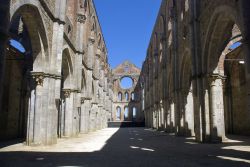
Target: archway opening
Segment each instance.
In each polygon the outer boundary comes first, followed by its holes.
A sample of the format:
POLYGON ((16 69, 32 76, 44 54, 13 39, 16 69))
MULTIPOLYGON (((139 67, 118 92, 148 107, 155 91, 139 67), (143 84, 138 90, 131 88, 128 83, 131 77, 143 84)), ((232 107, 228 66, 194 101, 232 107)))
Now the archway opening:
POLYGON ((133 121, 135 121, 137 117, 137 109, 138 108, 134 107, 132 109, 132 115, 133 121))
POLYGON ((242 35, 240 29, 234 20, 223 13, 216 16, 216 18, 211 28, 208 32, 209 35, 207 47, 208 54, 207 58, 208 60, 206 65, 208 76, 208 84, 209 104, 211 140, 214 141, 220 141, 225 139, 225 133, 241 134, 242 135, 250 132, 250 127, 249 123, 250 119, 250 115, 247 110, 247 93, 246 89, 247 83, 246 79, 245 64, 244 64, 246 55, 243 50, 242 35))
POLYGON ((122 101, 122 93, 120 91, 118 94, 118 100, 121 101, 122 101))
POLYGON ((31 106, 31 99, 34 99, 34 91, 36 84, 32 77, 31 72, 42 72, 47 60, 48 47, 46 35, 41 17, 36 7, 28 5, 24 5, 17 9, 11 19, 9 27, 9 34, 11 38, 6 48, 4 76, 2 104, 0 112, 0 139, 20 139, 25 140, 27 137, 28 125, 27 127, 28 117, 32 109, 31 106))
POLYGON ((129 95, 127 91, 125 94, 125 100, 128 101, 129 101, 129 95))
POLYGON ((124 109, 124 119, 126 122, 129 118, 129 108, 126 106, 124 109))
POLYGON ((121 108, 119 107, 117 107, 116 112, 116 120, 119 121, 121 120, 121 108))
POLYGON ((120 82, 120 84, 121 88, 125 89, 129 89, 132 88, 133 84, 133 80, 129 77, 123 77, 120 82))

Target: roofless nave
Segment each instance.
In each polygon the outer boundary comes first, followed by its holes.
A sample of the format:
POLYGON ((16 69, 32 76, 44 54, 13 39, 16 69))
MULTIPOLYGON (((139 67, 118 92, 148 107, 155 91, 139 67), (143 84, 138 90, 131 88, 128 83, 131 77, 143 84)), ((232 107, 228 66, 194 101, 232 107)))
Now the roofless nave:
POLYGON ((0 91, 1 95, 0 106, 0 139, 7 140, 21 137, 25 140, 27 145, 46 145, 55 144, 59 138, 76 136, 80 133, 86 133, 107 127, 107 122, 119 122, 123 121, 136 122, 141 125, 145 121, 146 126, 185 136, 195 136, 197 141, 204 142, 220 142, 226 139, 227 134, 250 135, 249 90, 249 48, 250 20, 249 5, 247 0, 227 0, 221 1, 209 0, 163 0, 149 46, 146 58, 141 71, 131 63, 127 62, 121 65, 120 69, 112 70, 109 66, 107 60, 107 51, 93 2, 89 0, 76 1, 72 0, 14 0, 8 1, 0 0, 0 16, 2 24, 0 24, 0 59, 0 91), (124 76, 133 78, 133 89, 120 89, 119 82, 124 76), (18 41, 26 48, 23 53, 10 46, 10 40, 18 41))

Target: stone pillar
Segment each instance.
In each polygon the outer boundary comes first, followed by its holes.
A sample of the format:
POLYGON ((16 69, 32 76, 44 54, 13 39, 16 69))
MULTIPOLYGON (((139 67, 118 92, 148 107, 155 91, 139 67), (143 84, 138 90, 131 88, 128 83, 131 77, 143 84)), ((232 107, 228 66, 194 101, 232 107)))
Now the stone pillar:
POLYGON ((72 137, 73 135, 73 115, 74 117, 73 112, 73 95, 71 94, 71 90, 69 89, 63 89, 63 91, 65 103, 64 120, 65 120, 64 123, 64 131, 63 136, 66 137, 72 137))
POLYGON ((171 103, 169 99, 167 99, 166 102, 166 131, 169 132, 171 131, 170 126, 171 128, 171 107, 170 109, 171 106, 170 105, 171 103))
POLYGON ((163 105, 162 100, 159 104, 159 108, 161 120, 160 121, 160 126, 161 130, 164 130, 165 128, 164 123, 165 117, 163 105))
POLYGON ((84 110, 85 120, 84 118, 85 131, 87 134, 90 130, 90 122, 89 124, 91 117, 90 118, 91 114, 91 98, 86 98, 84 102, 84 110))
POLYGON ((80 110, 81 104, 80 106, 81 101, 79 92, 77 90, 73 90, 75 91, 71 91, 73 92, 71 93, 73 97, 73 106, 72 104, 73 111, 73 115, 72 122, 73 120, 72 126, 73 124, 72 129, 73 129, 72 132, 72 136, 77 136, 79 134, 80 130, 80 117, 81 113, 80 113, 81 111, 80 110))
POLYGON ((83 97, 81 97, 81 107, 80 122, 80 133, 85 134, 83 133, 87 133, 87 132, 86 121, 85 123, 87 115, 86 114, 85 105, 84 101, 85 103, 85 98, 83 97))
POLYGON ((43 137, 41 134, 41 130, 45 127, 40 126, 43 124, 41 122, 43 110, 42 105, 43 104, 42 101, 43 87, 44 75, 41 73, 37 73, 33 72, 32 75, 34 82, 33 81, 34 88, 35 89, 31 91, 31 96, 29 104, 28 118, 27 133, 27 139, 26 141, 27 145, 39 145, 44 144, 46 143, 42 143, 44 135, 43 137))
POLYGON ((175 118, 175 105, 173 101, 171 99, 170 106, 170 132, 174 132, 175 130, 176 125, 175 118))
POLYGON ((98 114, 98 104, 94 102, 93 101, 91 105, 90 119, 89 118, 90 131, 94 131, 97 130, 96 125, 97 122, 96 121, 98 114))
POLYGON ((193 101, 192 86, 187 93, 186 91, 184 94, 186 98, 186 102, 184 108, 184 113, 185 117, 183 118, 185 118, 184 122, 185 126, 184 125, 185 129, 185 135, 188 136, 193 136, 195 135, 194 130, 194 106, 193 101))
POLYGON ((223 80, 224 78, 218 74, 214 74, 209 77, 210 88, 210 107, 211 107, 210 111, 211 111, 210 115, 211 125, 211 141, 214 142, 223 142, 221 141, 225 140, 225 131, 224 112, 223 92, 223 80))

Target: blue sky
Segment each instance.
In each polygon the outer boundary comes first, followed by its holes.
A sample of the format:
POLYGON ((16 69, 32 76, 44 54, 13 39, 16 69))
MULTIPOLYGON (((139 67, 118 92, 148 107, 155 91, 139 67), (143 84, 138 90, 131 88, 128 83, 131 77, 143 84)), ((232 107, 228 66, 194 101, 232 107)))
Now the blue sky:
POLYGON ((142 63, 145 58, 147 49, 153 28, 157 17, 161 2, 161 0, 94 0, 94 1, 99 19, 108 51, 108 56, 109 62, 112 68, 116 67, 118 65, 124 61, 129 60, 141 68, 142 63))

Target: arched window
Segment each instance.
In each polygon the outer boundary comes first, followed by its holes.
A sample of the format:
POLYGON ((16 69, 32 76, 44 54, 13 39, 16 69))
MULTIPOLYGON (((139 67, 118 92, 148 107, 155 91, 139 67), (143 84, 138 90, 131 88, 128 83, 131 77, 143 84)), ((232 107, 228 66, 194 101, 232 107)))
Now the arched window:
POLYGON ((120 84, 121 88, 126 89, 131 89, 129 88, 133 87, 133 80, 129 77, 124 77, 120 80, 120 84))
POLYGON ((137 114, 137 110, 136 107, 133 107, 133 119, 136 119, 137 114))
POLYGON ((126 106, 124 109, 124 118, 127 119, 128 119, 129 115, 129 108, 126 106))
POLYGON ((116 116, 116 120, 121 120, 121 108, 119 107, 117 107, 116 116))
POLYGON ((129 101, 129 95, 127 91, 125 94, 125 97, 126 101, 129 101))
POLYGON ((122 93, 120 91, 118 94, 118 100, 121 101, 122 101, 122 93))
POLYGON ((131 94, 131 99, 134 100, 135 100, 135 93, 133 91, 131 94))

